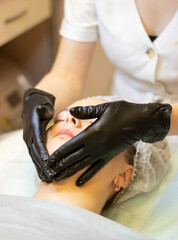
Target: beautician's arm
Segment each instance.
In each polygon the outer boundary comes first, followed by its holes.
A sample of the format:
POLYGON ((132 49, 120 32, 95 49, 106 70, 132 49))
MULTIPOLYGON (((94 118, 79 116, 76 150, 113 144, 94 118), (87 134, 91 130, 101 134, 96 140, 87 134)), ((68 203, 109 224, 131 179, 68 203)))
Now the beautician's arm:
POLYGON ((62 38, 60 44, 56 59, 53 66, 51 70, 36 86, 36 88, 50 93, 56 97, 55 109, 59 110, 69 105, 78 98, 82 90, 87 76, 94 50, 95 44, 94 42, 90 43, 86 43, 73 41, 68 39, 62 38))
POLYGON ((170 130, 168 134, 169 135, 178 135, 178 103, 174 104, 172 104, 172 108, 171 121, 170 130))
POLYGON ((49 170, 50 159, 45 146, 45 134, 46 126, 54 114, 54 108, 55 96, 56 98, 56 103, 55 108, 60 109, 65 107, 78 98, 84 85, 89 68, 95 45, 95 43, 85 43, 77 42, 63 38, 62 38, 55 62, 51 70, 38 84, 35 89, 33 88, 27 90, 24 96, 22 113, 23 125, 23 137, 36 168, 39 176, 44 181, 51 182, 55 171, 49 170))

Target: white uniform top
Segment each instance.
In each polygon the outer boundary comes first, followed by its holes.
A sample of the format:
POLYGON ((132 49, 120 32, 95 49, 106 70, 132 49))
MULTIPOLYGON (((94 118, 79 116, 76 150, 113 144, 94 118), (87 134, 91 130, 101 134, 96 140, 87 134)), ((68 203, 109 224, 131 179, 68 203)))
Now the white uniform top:
POLYGON ((115 67, 114 81, 112 94, 128 98, 136 102, 152 101, 156 101, 160 99, 165 99, 165 101, 178 102, 178 10, 167 26, 153 43, 146 32, 141 20, 134 0, 65 0, 65 15, 61 26, 60 33, 64 37, 73 40, 83 42, 92 42, 96 41, 99 35, 101 43, 106 54, 115 67))

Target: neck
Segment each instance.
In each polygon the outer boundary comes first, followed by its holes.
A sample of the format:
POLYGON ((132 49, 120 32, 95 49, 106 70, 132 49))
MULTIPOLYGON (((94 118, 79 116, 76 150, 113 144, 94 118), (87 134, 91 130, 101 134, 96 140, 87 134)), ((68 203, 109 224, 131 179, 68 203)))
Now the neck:
POLYGON ((107 191, 97 186, 90 185, 78 187, 73 183, 64 181, 63 183, 58 183, 52 182, 54 183, 49 184, 42 182, 41 182, 39 187, 34 197, 39 198, 43 198, 48 199, 65 201, 74 204, 91 211, 100 214, 103 208, 105 203, 109 197, 107 191))

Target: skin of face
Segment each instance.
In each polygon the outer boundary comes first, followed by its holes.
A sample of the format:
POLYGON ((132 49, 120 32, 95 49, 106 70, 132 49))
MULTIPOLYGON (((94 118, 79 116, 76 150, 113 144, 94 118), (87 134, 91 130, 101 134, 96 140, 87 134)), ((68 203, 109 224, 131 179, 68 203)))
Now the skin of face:
MULTIPOLYGON (((61 146, 75 136, 85 129, 95 121, 97 120, 95 119, 88 119, 84 120, 78 119, 74 117, 70 114, 69 109, 72 107, 79 106, 96 105, 104 103, 104 101, 99 99, 92 99, 88 98, 90 99, 85 99, 75 102, 66 109, 65 109, 58 113, 55 120, 55 124, 49 129, 48 130, 46 134, 46 146, 48 151, 50 155, 61 146)), ((99 171, 98 175, 99 177, 104 176, 106 172, 112 174, 106 174, 112 176, 119 174, 118 173, 118 169, 120 170, 119 172, 123 172, 128 165, 125 158, 124 153, 121 153, 110 161, 105 167, 99 171)), ((68 181, 76 179, 77 181, 77 177, 81 175, 88 167, 85 168, 74 175, 68 178, 68 181)), ((97 175, 92 178, 94 182, 98 177, 97 176, 97 175)))
MULTIPOLYGON (((77 194, 72 196, 74 204, 76 204, 83 207, 96 212, 101 212, 101 206, 104 206, 105 202, 111 197, 115 194, 114 188, 119 185, 121 187, 126 188, 130 182, 133 172, 133 166, 129 165, 126 160, 124 152, 114 158, 105 165, 95 176, 82 186, 78 187, 76 185, 76 181, 81 175, 89 166, 86 167, 78 172, 72 176, 62 180, 58 182, 52 182, 51 184, 41 183, 41 189, 44 188, 44 190, 37 193, 35 197, 41 196, 45 198, 49 198, 49 194, 53 199, 56 199, 56 192, 60 193, 60 197, 62 200, 62 194, 65 194, 64 200, 71 198, 70 194, 75 192, 77 194), (82 199, 88 199, 96 205, 96 200, 99 207, 93 210, 91 209, 94 207, 86 207, 88 203, 79 203, 79 200, 75 201, 80 194, 82 199), (88 194, 87 198, 86 195, 83 198, 83 194, 88 194), (95 198, 92 201, 92 196, 95 198)), ((50 155, 61 146, 75 136, 92 124, 97 119, 88 119, 84 120, 78 119, 72 116, 68 110, 72 107, 79 106, 96 105, 104 103, 104 100, 94 99, 84 99, 74 103, 64 110, 57 114, 54 125, 49 128, 46 133, 46 146, 48 151, 50 155)))

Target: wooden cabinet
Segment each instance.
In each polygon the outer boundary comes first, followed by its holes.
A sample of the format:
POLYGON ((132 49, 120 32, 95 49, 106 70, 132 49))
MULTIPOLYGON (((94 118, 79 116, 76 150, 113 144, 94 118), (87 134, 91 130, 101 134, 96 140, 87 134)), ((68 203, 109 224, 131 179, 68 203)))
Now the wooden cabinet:
POLYGON ((18 36, 47 19, 51 16, 51 4, 50 0, 0 0, 0 46, 1 46, 18 36))
POLYGON ((51 6, 52 0, 0 0, 0 133, 20 128, 22 122, 20 117, 21 113, 21 105, 25 87, 28 88, 30 83, 33 87, 49 70, 53 60, 52 58, 53 54, 52 31, 52 11, 51 6), (28 86, 22 86, 21 82, 25 80, 28 86))

